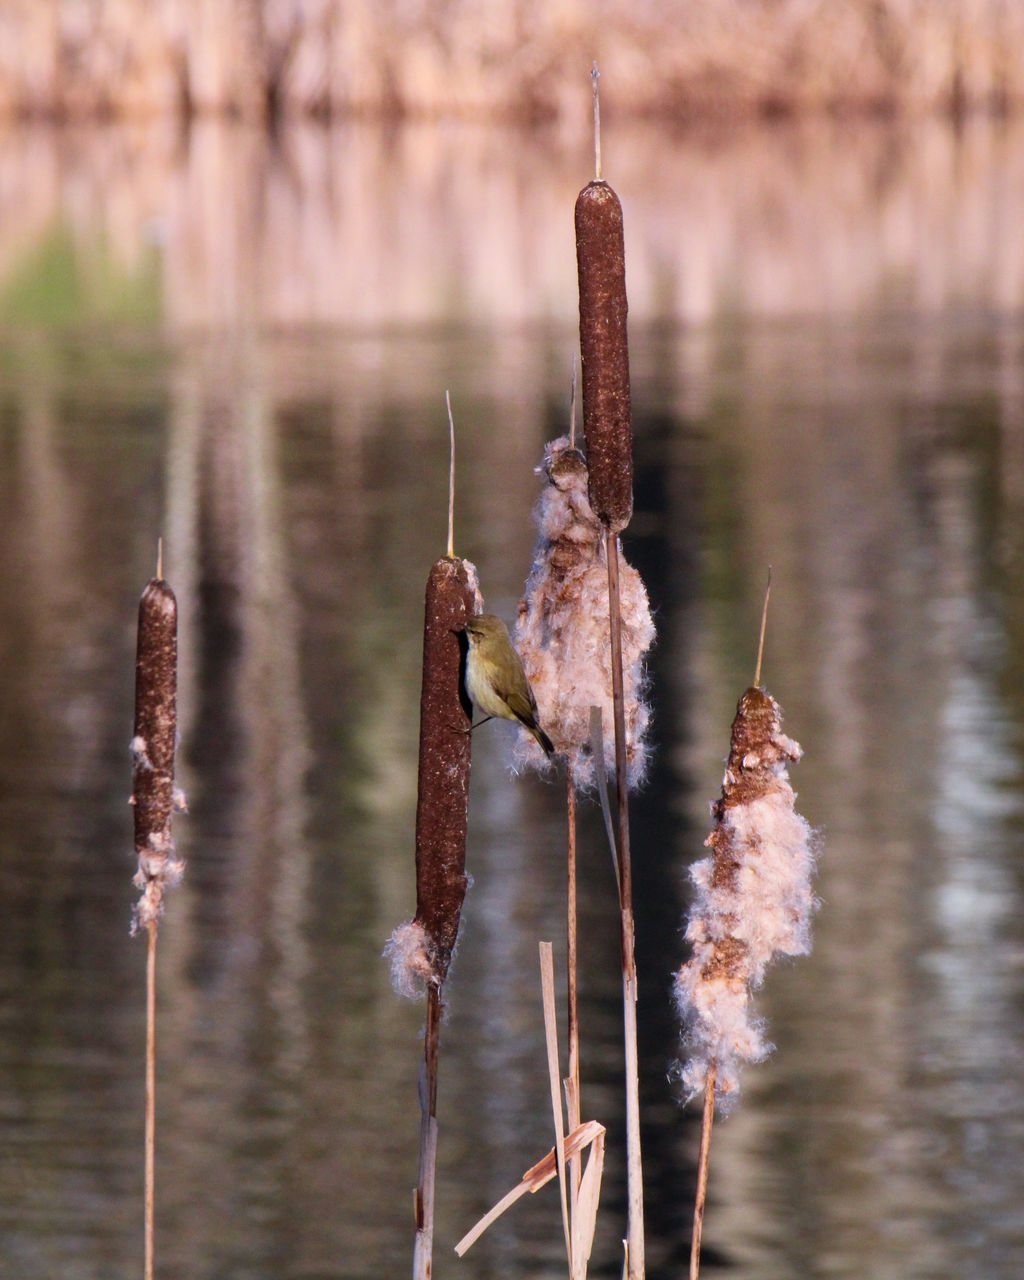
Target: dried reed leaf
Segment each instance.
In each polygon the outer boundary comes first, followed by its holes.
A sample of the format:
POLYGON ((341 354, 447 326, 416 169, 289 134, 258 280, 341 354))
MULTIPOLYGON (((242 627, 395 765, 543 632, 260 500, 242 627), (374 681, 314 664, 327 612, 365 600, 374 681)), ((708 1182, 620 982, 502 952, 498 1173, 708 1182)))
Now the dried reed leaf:
POLYGON ((580 1184, 574 1210, 572 1229, 573 1257, 576 1270, 573 1276, 585 1277, 592 1250, 604 1167, 605 1144, 604 1129, 594 1137, 586 1166, 580 1184))
MULTIPOLYGON (((557 1153, 553 1147, 542 1159, 524 1173, 519 1183, 513 1188, 485 1214, 455 1246, 455 1252, 460 1256, 464 1255, 476 1240, 513 1204, 527 1193, 534 1194, 555 1177, 557 1172, 557 1153)), ((582 1124, 565 1138, 563 1146, 566 1160, 576 1155, 593 1143, 600 1142, 602 1149, 602 1166, 605 1128, 600 1122, 591 1120, 582 1124)))

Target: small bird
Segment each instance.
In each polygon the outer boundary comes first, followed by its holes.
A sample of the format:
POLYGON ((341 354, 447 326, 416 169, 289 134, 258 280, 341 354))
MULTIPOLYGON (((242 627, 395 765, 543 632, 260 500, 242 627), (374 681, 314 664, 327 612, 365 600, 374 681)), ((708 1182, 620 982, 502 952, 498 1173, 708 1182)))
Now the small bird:
POLYGON ((487 719, 495 717, 518 721, 531 733, 548 756, 554 755, 554 746, 539 724, 537 703, 519 656, 512 643, 504 622, 493 614, 479 614, 468 617, 465 627, 468 643, 465 679, 466 689, 475 706, 487 719))

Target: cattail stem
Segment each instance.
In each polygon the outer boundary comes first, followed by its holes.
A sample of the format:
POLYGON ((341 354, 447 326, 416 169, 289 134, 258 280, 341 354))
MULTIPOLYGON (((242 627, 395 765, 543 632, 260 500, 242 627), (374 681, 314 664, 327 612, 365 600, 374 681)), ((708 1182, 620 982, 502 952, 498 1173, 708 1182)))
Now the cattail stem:
POLYGON ((421 1134, 418 1182, 416 1193, 416 1231, 413 1262, 413 1280, 429 1280, 432 1272, 432 1257, 437 1146, 437 1122, 436 1115, 440 1027, 443 1015, 443 1006, 439 987, 432 985, 428 988, 426 1023, 424 1039, 424 1061, 421 1096, 421 1134))
POLYGON ((714 1062, 708 1067, 698 1162, 689 1275, 689 1280, 698 1280, 699 1272, 703 1222, 706 1200, 711 1137, 715 1106, 715 1088, 716 1072, 714 1062))
POLYGON ((617 536, 606 530, 605 539, 609 594, 609 613, 616 770, 616 829, 618 856, 621 926, 626 1103, 628 1242, 628 1273, 630 1280, 637 1280, 645 1275, 642 1162, 639 1114, 639 1076, 637 1020, 637 980, 635 960, 635 934, 633 913, 625 721, 622 661, 621 614, 617 536))
POLYGON ((148 925, 147 968, 147 1017, 145 1083, 145 1158, 144 1186, 144 1280, 153 1280, 154 1268, 155 1167, 155 1030, 157 923, 152 919, 148 925))
POLYGON ((623 1011, 626 1106, 627 1178, 627 1235, 629 1280, 643 1280, 645 1273, 644 1209, 640 1131, 638 1044, 637 1021, 637 991, 634 952, 632 911, 622 911, 623 960, 623 1011))
POLYGON ((632 912, 631 870, 624 698, 622 656, 621 607, 619 584, 618 538, 606 530, 605 539, 609 592, 609 614, 616 771, 617 835, 620 906, 632 912))
POLYGON ((559 1186, 559 1195, 570 1280, 576 1280, 577 1272, 574 1255, 569 1198, 567 1193, 565 1135, 562 1123, 562 1102, 560 1085, 552 946, 550 942, 540 941, 539 946, 546 1046, 548 1053, 549 1080, 555 1135, 555 1152, 559 1186))
MULTIPOLYGON (((575 784, 571 764, 567 771, 567 975, 568 1075, 566 1084, 568 1131, 573 1132, 581 1123, 580 1077, 580 1044, 578 1007, 577 858, 575 784)), ((581 1157, 578 1153, 570 1160, 570 1180, 573 1205, 578 1197, 581 1172, 581 1157)))
POLYGON ((426 1099, 426 1112, 431 1117, 436 1117, 440 1031, 444 1009, 440 988, 432 985, 428 988, 427 999, 427 1010, 424 1043, 425 1078, 427 1082, 426 1099))

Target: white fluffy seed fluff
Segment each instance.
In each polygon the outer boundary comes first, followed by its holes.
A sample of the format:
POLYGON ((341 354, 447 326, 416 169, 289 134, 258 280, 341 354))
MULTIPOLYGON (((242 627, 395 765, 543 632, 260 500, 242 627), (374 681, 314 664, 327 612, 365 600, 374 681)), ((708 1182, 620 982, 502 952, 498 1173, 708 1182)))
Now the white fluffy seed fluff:
POLYGON ((398 996, 409 999, 416 999, 424 993, 433 973, 430 957, 429 937, 423 926, 414 919, 400 924, 392 934, 385 948, 384 955, 390 961, 392 987, 398 996))
MULTIPOLYGON (((548 444, 543 463, 536 471, 547 479, 536 509, 539 537, 533 564, 513 635, 538 704, 540 722, 559 753, 567 755, 577 787, 588 790, 596 783, 595 762, 589 747, 591 705, 602 708, 606 771, 614 770, 614 747, 607 574, 603 527, 589 505, 586 461, 564 436, 548 444)), ((633 788, 644 779, 648 750, 645 740, 651 709, 644 697, 644 657, 655 636, 647 594, 639 573, 619 556, 628 785, 633 788)), ((551 764, 531 736, 521 733, 512 756, 517 766, 545 771, 551 764)))
POLYGON ((144 848, 138 851, 138 869, 133 878, 133 884, 143 892, 135 907, 132 920, 131 931, 132 935, 158 920, 163 910, 163 895, 167 889, 178 884, 183 876, 185 865, 184 860, 176 855, 168 821, 167 828, 151 833, 144 848))
POLYGON ((718 1104, 724 1108, 738 1095, 740 1065, 764 1059, 773 1048, 765 1039, 763 1023, 751 1014, 751 993, 762 983, 768 963, 777 955, 800 955, 810 952, 810 918, 816 904, 810 882, 815 860, 814 834, 794 808, 795 796, 788 779, 787 762, 800 759, 800 745, 782 734, 779 704, 761 689, 751 688, 739 700, 721 798, 713 807, 715 823, 706 842, 713 854, 690 867, 696 891, 685 932, 693 954, 675 977, 675 996, 686 1029, 685 1040, 689 1055, 681 1074, 690 1097, 704 1089, 710 1067, 714 1066, 718 1104))

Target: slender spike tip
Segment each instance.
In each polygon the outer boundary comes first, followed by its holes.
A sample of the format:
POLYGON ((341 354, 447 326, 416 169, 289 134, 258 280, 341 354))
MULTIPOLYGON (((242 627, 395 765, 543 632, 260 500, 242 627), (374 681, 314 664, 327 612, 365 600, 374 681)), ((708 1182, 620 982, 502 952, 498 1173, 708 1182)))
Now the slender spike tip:
POLYGON ((453 415, 451 405, 450 392, 446 389, 446 401, 449 425, 450 447, 448 522, 447 556, 454 559, 454 542, 453 538, 454 524, 455 457, 455 439, 453 415))
POLYGON ((577 390, 577 364, 575 352, 572 361, 571 386, 570 415, 570 448, 575 450, 576 420, 577 390))
POLYGON ((601 181, 602 175, 599 89, 598 85, 600 73, 596 59, 593 63, 591 72, 593 100, 595 168, 595 180, 601 181))
POLYGON ((160 581, 163 577, 162 566, 162 537, 158 537, 156 578, 160 581))
POLYGON ((768 609, 771 587, 772 570, 769 564, 767 581, 763 605, 758 648, 754 682, 754 687, 760 687, 761 672, 765 640, 768 609))

